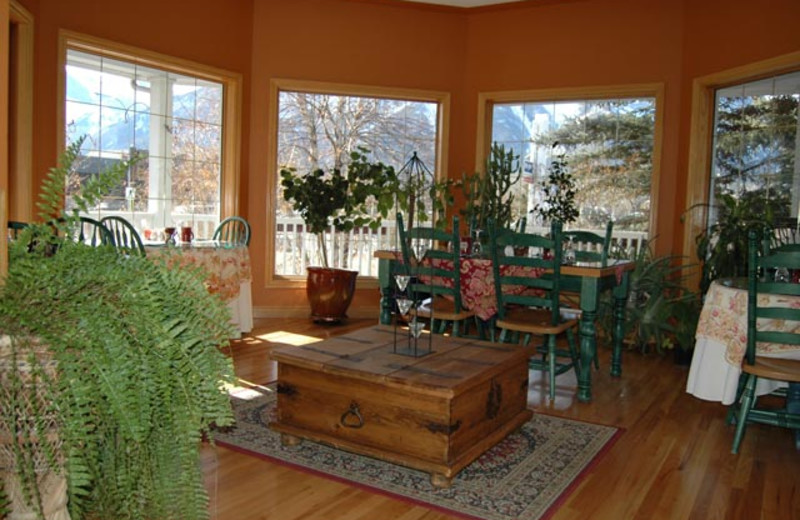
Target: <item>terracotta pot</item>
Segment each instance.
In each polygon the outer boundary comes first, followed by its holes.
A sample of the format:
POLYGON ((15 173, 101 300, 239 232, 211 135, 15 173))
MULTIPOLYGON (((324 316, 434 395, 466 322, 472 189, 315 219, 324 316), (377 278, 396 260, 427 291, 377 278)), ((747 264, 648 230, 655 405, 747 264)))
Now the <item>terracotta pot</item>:
POLYGON ((352 300, 354 294, 358 272, 348 270, 317 267, 307 267, 307 295, 311 308, 311 320, 332 323, 338 322, 347 317, 346 312, 352 300))

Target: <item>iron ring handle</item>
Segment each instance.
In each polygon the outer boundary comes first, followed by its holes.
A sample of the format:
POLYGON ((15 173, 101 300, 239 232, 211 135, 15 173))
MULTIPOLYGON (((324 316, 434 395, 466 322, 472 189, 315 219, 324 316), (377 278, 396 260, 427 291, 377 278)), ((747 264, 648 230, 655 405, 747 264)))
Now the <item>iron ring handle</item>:
POLYGON ((350 408, 341 416, 340 420, 340 424, 345 427, 357 429, 363 427, 364 423, 364 420, 357 403, 354 401, 350 403, 350 408), (351 417, 356 418, 354 423, 351 417))

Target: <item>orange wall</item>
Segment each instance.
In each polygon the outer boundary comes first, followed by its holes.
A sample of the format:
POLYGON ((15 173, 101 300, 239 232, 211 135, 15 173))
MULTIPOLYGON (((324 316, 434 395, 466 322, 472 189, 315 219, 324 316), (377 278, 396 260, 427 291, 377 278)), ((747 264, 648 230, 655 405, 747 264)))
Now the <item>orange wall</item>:
POLYGON ((660 182, 658 189, 658 226, 656 247, 661 250, 669 250, 671 246, 676 177, 677 119, 671 116, 677 112, 680 104, 680 82, 682 31, 682 5, 674 0, 582 0, 540 5, 534 2, 531 7, 478 14, 470 18, 468 45, 467 80, 469 99, 463 110, 469 111, 470 134, 475 135, 477 123, 477 96, 479 92, 656 83, 665 83, 665 119, 660 182))
POLYGON ((682 100, 680 111, 678 171, 679 187, 676 203, 676 217, 673 223, 676 233, 676 250, 683 239, 683 226, 679 219, 679 212, 686 209, 686 184, 688 165, 692 87, 692 82, 696 78, 750 64, 785 54, 800 51, 800 0, 704 0, 700 2, 686 0, 683 65, 681 78, 682 100))
MULTIPOLYGON (((138 0, 134 2, 99 0, 20 0, 36 16, 35 166, 38 180, 55 160, 56 139, 60 132, 55 127, 57 30, 62 27, 244 74, 242 170, 242 209, 254 227, 251 248, 254 272, 253 296, 256 307, 279 309, 305 306, 304 290, 264 289, 264 262, 270 247, 265 241, 267 186, 267 132, 269 79, 285 78, 448 91, 451 95, 451 111, 448 173, 452 176, 474 169, 478 93, 488 91, 649 83, 665 84, 665 115, 659 192, 658 249, 679 251, 681 242, 680 215, 684 208, 692 78, 800 49, 800 0, 540 0, 507 6, 466 11, 385 0, 138 0)), ((359 290, 351 314, 377 310, 377 290, 359 290)))
MULTIPOLYGON (((253 21, 253 73, 251 117, 252 122, 250 163, 252 174, 249 207, 260 209, 248 215, 254 231, 251 253, 254 270, 254 305, 275 309, 306 308, 305 289, 273 289, 263 292, 265 254, 272 249, 265 241, 266 212, 261 210, 267 199, 266 179, 269 170, 274 176, 274 165, 267 164, 266 147, 268 118, 276 116, 268 111, 269 80, 273 78, 294 79, 446 91, 457 101, 462 95, 466 19, 464 15, 450 10, 429 9, 389 2, 370 3, 350 1, 324 0, 255 1, 253 21)), ((358 291, 351 307, 351 315, 367 312, 377 315, 378 291, 374 288, 358 291)), ((453 113, 450 157, 462 140, 457 130, 462 115, 453 113)))
MULTIPOLYGON (((58 89, 58 33, 62 28, 240 73, 244 76, 244 104, 249 103, 249 80, 252 0, 141 0, 131 1, 85 0, 20 0, 34 16, 35 47, 34 136, 34 161, 35 187, 41 182, 47 170, 55 164, 58 140, 63 139, 63 131, 56 127, 58 89)), ((249 115, 244 112, 242 157, 246 157, 249 143, 249 115)), ((243 161, 243 185, 247 183, 247 163, 243 161)))

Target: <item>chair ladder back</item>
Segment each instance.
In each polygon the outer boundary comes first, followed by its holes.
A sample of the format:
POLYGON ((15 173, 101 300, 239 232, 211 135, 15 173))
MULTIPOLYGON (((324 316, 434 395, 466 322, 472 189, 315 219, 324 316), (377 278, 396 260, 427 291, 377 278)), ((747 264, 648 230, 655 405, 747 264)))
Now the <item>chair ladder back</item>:
POLYGON ((498 318, 504 319, 507 305, 520 305, 532 307, 539 307, 550 310, 554 324, 560 320, 559 310, 560 268, 562 255, 561 248, 561 222, 553 222, 550 237, 533 234, 504 231, 498 232, 490 222, 490 236, 493 259, 493 272, 498 305, 498 318), (529 275, 532 268, 544 271, 544 275, 536 277, 529 275), (549 251, 549 255, 545 256, 545 251, 549 251), (520 293, 519 287, 524 288, 520 293))
POLYGON ((458 216, 453 217, 452 230, 448 232, 437 228, 423 227, 415 227, 405 231, 402 215, 397 213, 397 222, 403 260, 403 271, 416 279, 411 285, 412 292, 426 294, 433 296, 447 296, 454 300, 456 312, 460 312, 462 308, 460 288, 460 225, 458 216), (427 245, 423 263, 418 263, 417 257, 411 250, 411 244, 413 240, 425 241, 427 245))
POLYGON ((123 217, 112 215, 101 218, 100 222, 111 232, 114 246, 118 249, 122 250, 130 254, 147 255, 143 243, 140 236, 137 231, 129 221, 123 217))
POLYGON ((78 220, 78 227, 73 234, 75 241, 93 246, 108 245, 114 245, 114 239, 110 230, 105 226, 103 222, 90 217, 80 216, 78 220))
POLYGON ((216 228, 212 237, 212 240, 223 242, 235 243, 249 246, 251 231, 249 223, 244 218, 237 216, 232 216, 223 220, 216 228))
POLYGON ((608 221, 604 235, 600 235, 591 231, 578 230, 562 231, 562 237, 565 241, 571 239, 577 262, 600 262, 603 267, 607 265, 613 230, 613 221, 608 221))
POLYGON ((755 363, 757 343, 773 343, 793 345, 800 345, 800 308, 786 305, 784 297, 800 297, 800 284, 791 282, 792 273, 800 270, 800 250, 779 245, 771 248, 758 231, 751 231, 749 235, 748 263, 748 338, 745 359, 748 364, 755 363), (777 323, 785 329, 785 322, 796 322, 798 333, 775 329, 777 323), (777 269, 785 269, 789 281, 775 281, 777 269))

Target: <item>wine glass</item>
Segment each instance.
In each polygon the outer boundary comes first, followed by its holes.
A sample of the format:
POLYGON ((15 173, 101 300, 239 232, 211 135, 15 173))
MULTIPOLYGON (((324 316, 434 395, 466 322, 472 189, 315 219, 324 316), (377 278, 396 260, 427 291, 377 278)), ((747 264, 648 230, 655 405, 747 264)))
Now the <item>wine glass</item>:
POLYGON ((396 300, 398 307, 398 309, 403 316, 407 315, 413 303, 412 299, 404 298, 399 298, 396 300))
POLYGON ((409 328, 414 338, 419 338, 419 337, 424 329, 426 323, 418 321, 414 318, 411 322, 408 323, 409 328))
POLYGON ((472 255, 477 257, 481 255, 482 251, 482 245, 480 241, 482 230, 480 229, 474 229, 474 235, 472 243, 472 252, 471 250, 472 255))
POLYGON ((572 265, 576 263, 576 253, 574 248, 573 241, 574 237, 571 236, 567 238, 565 247, 563 253, 563 263, 566 265, 572 265))
POLYGON ((775 272, 774 277, 775 282, 783 283, 787 283, 791 281, 790 274, 788 268, 784 267, 778 267, 775 272))
POLYGON ((395 281, 399 291, 404 292, 410 280, 410 275, 395 275, 395 281))
POLYGON ((413 245, 415 257, 416 257, 417 261, 421 263, 427 253, 428 245, 426 240, 415 240, 413 245))

